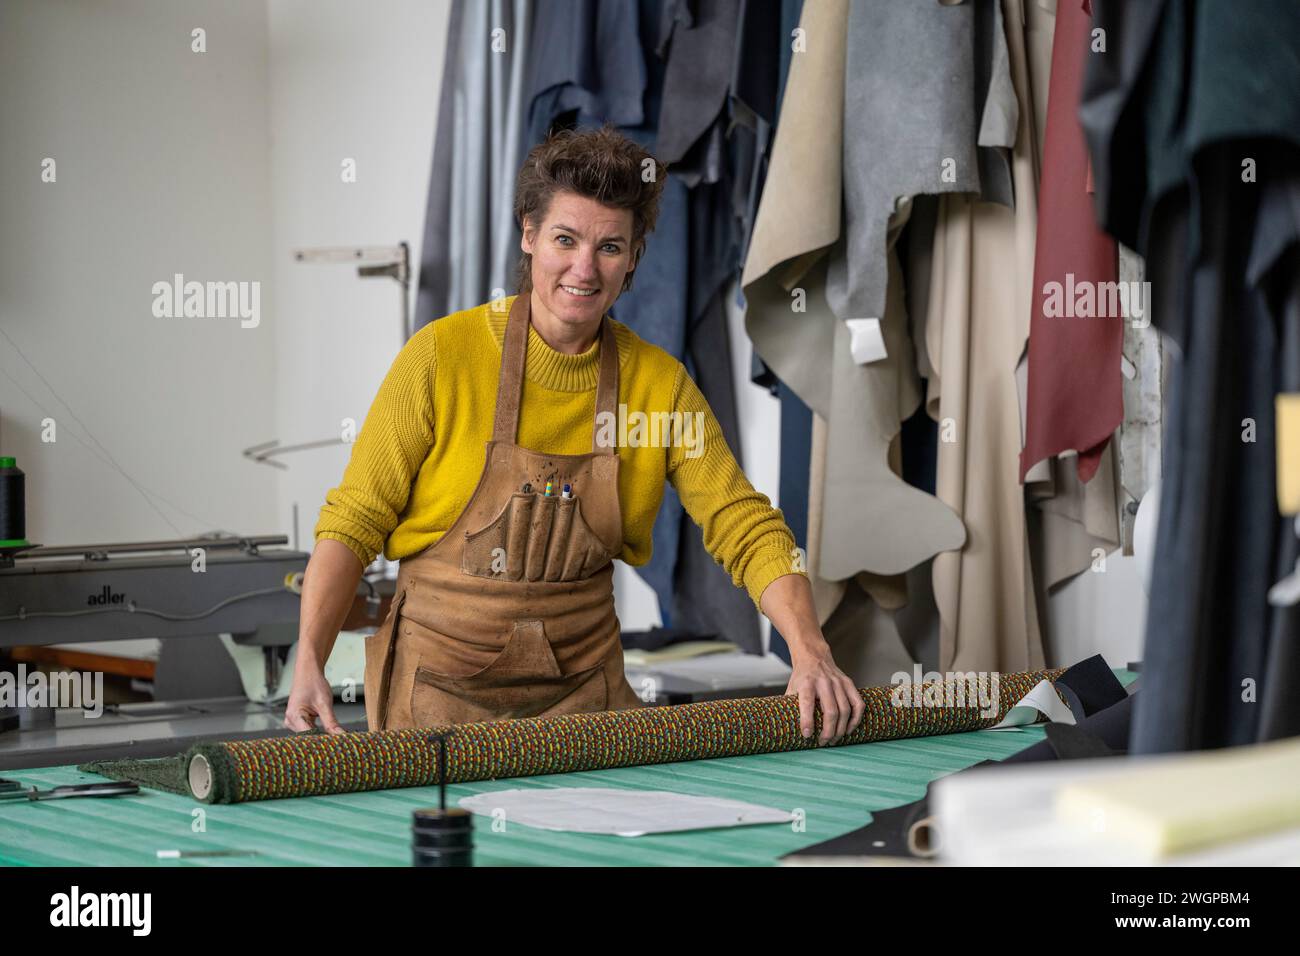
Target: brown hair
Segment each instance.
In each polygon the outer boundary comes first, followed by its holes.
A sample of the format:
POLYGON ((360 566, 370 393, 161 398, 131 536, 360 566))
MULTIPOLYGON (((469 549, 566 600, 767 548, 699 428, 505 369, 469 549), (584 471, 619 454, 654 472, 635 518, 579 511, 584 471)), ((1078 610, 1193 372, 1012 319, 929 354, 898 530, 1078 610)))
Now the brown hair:
MULTIPOLYGON (((642 147, 622 134, 612 125, 607 124, 598 130, 558 130, 530 151, 517 177, 514 207, 516 222, 522 231, 529 222, 539 226, 544 218, 557 191, 568 191, 612 207, 632 210, 633 223, 630 247, 633 268, 625 276, 622 292, 630 288, 645 236, 655 228, 667 168, 642 147)), ((516 280, 518 294, 531 292, 531 254, 523 253, 519 261, 516 280)))

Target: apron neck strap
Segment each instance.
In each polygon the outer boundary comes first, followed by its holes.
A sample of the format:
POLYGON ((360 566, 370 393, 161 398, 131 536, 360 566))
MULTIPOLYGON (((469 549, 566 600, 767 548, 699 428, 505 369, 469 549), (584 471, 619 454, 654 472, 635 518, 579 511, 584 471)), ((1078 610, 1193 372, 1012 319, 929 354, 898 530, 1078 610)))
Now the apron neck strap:
MULTIPOLYGON (((494 425, 493 441, 516 444, 530 321, 530 293, 516 295, 511 307, 505 330, 494 425)), ((599 355, 600 367, 596 398, 596 418, 593 424, 592 448, 594 453, 613 455, 617 451, 614 446, 602 447, 596 442, 601 412, 616 416, 619 385, 619 366, 617 345, 611 322, 604 316, 601 323, 599 355)))

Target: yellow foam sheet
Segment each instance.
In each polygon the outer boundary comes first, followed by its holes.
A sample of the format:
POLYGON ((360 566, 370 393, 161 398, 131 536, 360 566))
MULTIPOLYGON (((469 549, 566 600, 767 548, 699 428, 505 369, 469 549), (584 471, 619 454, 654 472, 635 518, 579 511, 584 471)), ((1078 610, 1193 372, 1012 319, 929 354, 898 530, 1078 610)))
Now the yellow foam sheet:
POLYGON ((1143 768, 1064 785, 1056 798, 1056 816, 1063 824, 1091 831, 1097 839, 1134 848, 1155 858, 1228 841, 1300 826, 1300 738, 1271 743, 1162 758, 1143 768))
POLYGON ((1277 489, 1279 509, 1282 514, 1289 515, 1300 513, 1300 393, 1283 393, 1275 396, 1277 464, 1277 489))

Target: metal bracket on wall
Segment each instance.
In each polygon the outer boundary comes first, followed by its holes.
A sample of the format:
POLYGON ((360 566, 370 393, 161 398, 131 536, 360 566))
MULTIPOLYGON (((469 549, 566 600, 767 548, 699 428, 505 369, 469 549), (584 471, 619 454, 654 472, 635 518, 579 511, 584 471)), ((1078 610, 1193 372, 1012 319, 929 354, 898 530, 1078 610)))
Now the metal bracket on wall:
POLYGON ((346 443, 342 437, 334 438, 286 446, 281 446, 278 440, 273 440, 244 449, 242 454, 254 461, 284 470, 288 469, 287 464, 271 460, 271 456, 285 454, 291 452, 338 445, 346 443))
POLYGON ((409 309, 409 296, 411 272, 409 246, 407 242, 403 241, 394 246, 370 246, 328 247, 293 250, 294 260, 300 262, 327 263, 347 262, 359 264, 358 274, 363 277, 385 276, 395 278, 401 287, 401 342, 405 343, 410 338, 409 309))

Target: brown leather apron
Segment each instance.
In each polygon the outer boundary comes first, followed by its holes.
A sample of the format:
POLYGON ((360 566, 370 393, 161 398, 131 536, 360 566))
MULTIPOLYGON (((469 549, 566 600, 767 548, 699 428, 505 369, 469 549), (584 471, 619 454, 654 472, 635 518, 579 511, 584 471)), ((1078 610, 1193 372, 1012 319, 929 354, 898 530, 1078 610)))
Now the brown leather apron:
POLYGON ((528 294, 515 298, 505 332, 493 435, 486 447, 486 463, 471 499, 450 529, 432 547, 401 561, 395 596, 386 620, 366 642, 365 697, 369 729, 378 730, 636 707, 642 704, 624 676, 620 631, 613 594, 613 561, 623 544, 616 447, 597 447, 596 432, 600 411, 616 414, 619 377, 618 351, 609 318, 602 318, 599 353, 600 366, 591 454, 548 455, 515 445, 530 323, 528 294), (571 485, 571 498, 560 496, 565 483, 571 485), (548 480, 553 483, 553 495, 543 494, 548 480))

